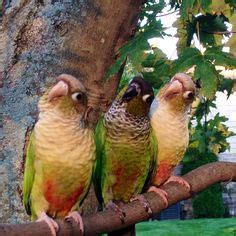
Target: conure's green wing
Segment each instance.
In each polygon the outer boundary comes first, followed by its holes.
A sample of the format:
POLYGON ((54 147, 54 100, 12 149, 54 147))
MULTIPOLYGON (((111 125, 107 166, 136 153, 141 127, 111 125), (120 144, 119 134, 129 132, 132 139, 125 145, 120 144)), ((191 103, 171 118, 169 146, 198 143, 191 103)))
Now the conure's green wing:
POLYGON ((32 188, 34 179, 35 171, 34 167, 35 153, 35 148, 33 143, 34 141, 34 132, 32 132, 27 146, 26 154, 25 167, 24 171, 23 188, 23 203, 25 207, 26 211, 29 215, 31 215, 31 211, 30 206, 31 205, 30 198, 32 188))
POLYGON ((103 124, 104 118, 100 119, 96 127, 95 134, 96 154, 96 160, 94 173, 93 178, 94 187, 97 198, 100 204, 104 203, 103 202, 102 191, 101 184, 102 186, 102 172, 104 171, 105 167, 103 166, 105 162, 104 160, 105 156, 105 149, 106 133, 106 129, 103 124))
POLYGON ((142 192, 146 192, 150 186, 153 179, 156 173, 156 169, 157 157, 158 146, 157 142, 156 137, 152 129, 151 128, 150 137, 150 160, 149 171, 146 179, 145 182, 142 192))

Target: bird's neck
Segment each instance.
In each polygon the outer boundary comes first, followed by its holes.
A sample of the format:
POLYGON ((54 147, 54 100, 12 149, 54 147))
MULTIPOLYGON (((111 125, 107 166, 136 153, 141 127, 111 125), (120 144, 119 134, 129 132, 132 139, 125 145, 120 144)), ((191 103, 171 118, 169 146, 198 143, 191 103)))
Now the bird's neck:
POLYGON ((149 110, 145 103, 143 102, 141 98, 134 98, 126 104, 126 111, 130 114, 137 117, 147 116, 149 110))
POLYGON ((105 126, 112 130, 115 127, 124 130, 125 132, 128 130, 134 131, 138 133, 144 133, 149 132, 150 126, 150 121, 148 117, 149 116, 144 116, 140 117, 133 115, 127 112, 125 105, 126 104, 120 104, 118 101, 114 101, 108 112, 104 115, 105 121, 105 126))
POLYGON ((159 116, 169 117, 167 118, 171 120, 176 120, 180 121, 184 124, 188 124, 189 118, 188 111, 189 113, 189 107, 186 107, 182 106, 174 107, 169 104, 161 104, 161 102, 158 106, 158 112, 159 116))
POLYGON ((70 119, 78 119, 78 117, 82 117, 81 114, 79 114, 74 105, 72 100, 67 98, 68 97, 61 97, 49 102, 47 94, 43 95, 45 96, 42 96, 38 104, 38 108, 40 112, 45 113, 49 113, 53 115, 55 113, 56 116, 60 116, 61 118, 70 119))

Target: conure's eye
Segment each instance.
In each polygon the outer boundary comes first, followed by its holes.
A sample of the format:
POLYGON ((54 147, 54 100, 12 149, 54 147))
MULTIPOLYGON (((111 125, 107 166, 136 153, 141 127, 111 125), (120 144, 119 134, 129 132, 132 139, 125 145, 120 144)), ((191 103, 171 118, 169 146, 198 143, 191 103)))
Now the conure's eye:
POLYGON ((142 96, 143 101, 148 103, 151 104, 154 98, 154 96, 149 94, 145 94, 147 95, 143 95, 143 98, 142 96))
POLYGON ((187 91, 183 94, 184 98, 189 99, 193 99, 194 97, 194 93, 190 91, 187 91))
POLYGON ((72 96, 71 96, 74 101, 78 101, 82 99, 82 93, 78 92, 74 93, 73 92, 72 96))

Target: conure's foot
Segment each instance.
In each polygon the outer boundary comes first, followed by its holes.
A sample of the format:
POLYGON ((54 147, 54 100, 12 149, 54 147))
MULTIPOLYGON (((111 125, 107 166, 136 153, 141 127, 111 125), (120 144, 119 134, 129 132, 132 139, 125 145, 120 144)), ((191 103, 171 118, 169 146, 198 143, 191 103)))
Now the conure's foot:
POLYGON ((112 201, 109 201, 106 205, 106 207, 104 208, 109 209, 115 211, 119 216, 120 219, 123 224, 125 221, 126 214, 125 213, 119 206, 112 201))
POLYGON ((190 191, 190 187, 189 183, 182 178, 183 177, 175 176, 171 176, 164 184, 164 185, 170 182, 176 182, 180 184, 185 187, 190 191))
POLYGON ((152 214, 152 210, 150 206, 150 204, 144 196, 140 194, 137 195, 130 199, 130 202, 132 202, 136 200, 140 201, 140 202, 148 213, 149 214, 151 215, 152 214))
POLYGON ((79 228, 82 233, 83 236, 84 232, 84 226, 81 215, 78 213, 80 212, 74 211, 70 212, 64 219, 65 221, 70 222, 72 218, 75 221, 79 228))
POLYGON ((56 233, 59 229, 59 227, 56 221, 55 221, 51 218, 44 212, 42 212, 36 222, 38 222, 42 221, 46 222, 49 227, 52 234, 52 236, 56 236, 56 233))
POLYGON ((168 196, 167 193, 163 190, 154 186, 151 186, 148 190, 148 192, 154 192, 160 196, 163 201, 164 201, 166 209, 168 207, 168 203, 167 196, 168 196))

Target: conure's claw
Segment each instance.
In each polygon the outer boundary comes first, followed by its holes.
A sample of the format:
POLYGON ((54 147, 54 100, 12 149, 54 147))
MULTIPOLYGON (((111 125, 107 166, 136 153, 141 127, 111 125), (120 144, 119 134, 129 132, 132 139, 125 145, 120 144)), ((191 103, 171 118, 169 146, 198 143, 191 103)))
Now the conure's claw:
POLYGON ((148 192, 154 192, 160 196, 164 202, 165 204, 166 209, 168 207, 168 203, 167 196, 168 196, 166 192, 166 191, 163 190, 154 186, 151 186, 148 190, 148 192))
POLYGON ((150 204, 144 196, 140 194, 137 195, 130 199, 130 202, 136 201, 136 200, 140 201, 140 202, 148 213, 150 215, 152 215, 153 211, 152 213, 152 208, 151 210, 150 204))
POLYGON ((46 222, 49 227, 52 234, 52 236, 56 236, 56 233, 59 229, 59 227, 56 221, 55 221, 51 218, 44 212, 42 212, 36 222, 38 222, 42 221, 46 222))
POLYGON ((117 205, 112 201, 109 201, 106 206, 105 208, 108 210, 109 209, 114 211, 118 214, 120 219, 122 223, 122 224, 126 222, 125 221, 126 213, 117 205))
POLYGON ((180 184, 185 187, 190 191, 191 188, 188 182, 181 177, 177 176, 171 176, 164 184, 164 185, 170 182, 176 182, 180 184))
POLYGON ((70 212, 64 219, 65 221, 70 222, 71 222, 71 219, 73 219, 79 227, 79 228, 82 233, 83 236, 84 232, 84 226, 81 215, 78 213, 80 212, 74 211, 70 212))

